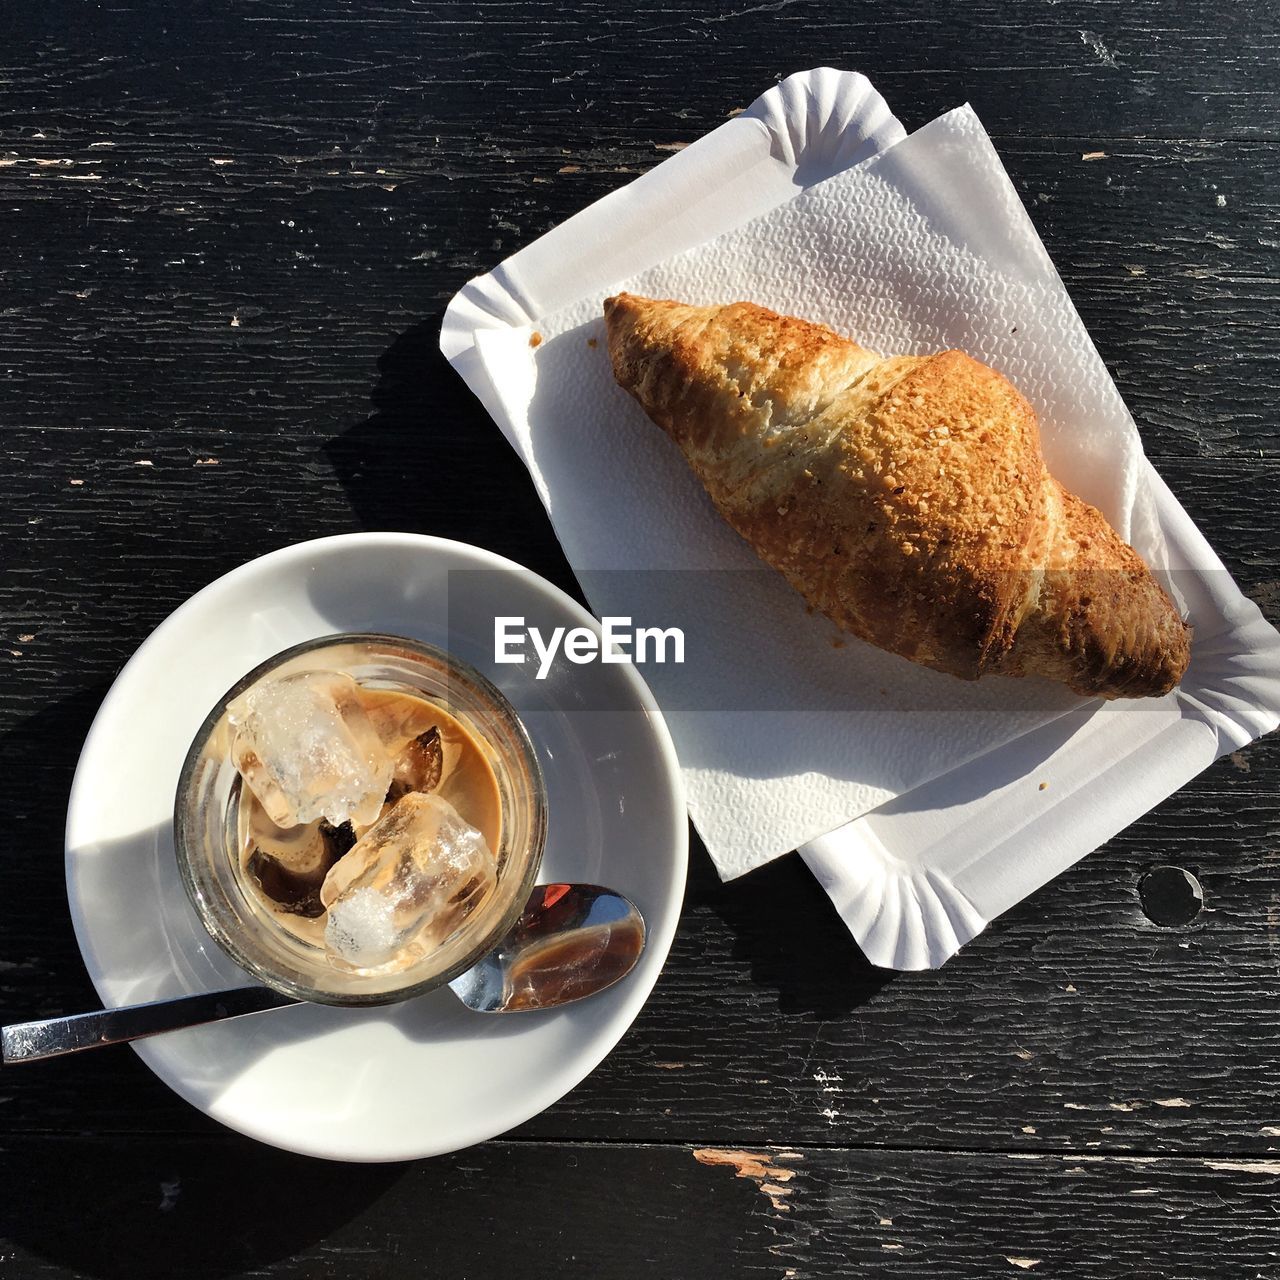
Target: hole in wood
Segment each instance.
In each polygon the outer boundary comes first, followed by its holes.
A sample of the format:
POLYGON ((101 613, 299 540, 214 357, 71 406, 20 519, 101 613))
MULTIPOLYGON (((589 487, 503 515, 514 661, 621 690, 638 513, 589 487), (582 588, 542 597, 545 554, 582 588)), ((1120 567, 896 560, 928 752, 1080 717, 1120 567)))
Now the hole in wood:
POLYGON ((1149 921, 1164 927, 1178 927, 1188 924, 1195 919, 1203 908, 1204 898, 1203 889, 1196 877, 1184 869, 1166 864, 1153 868, 1143 876, 1137 887, 1142 908, 1149 921))

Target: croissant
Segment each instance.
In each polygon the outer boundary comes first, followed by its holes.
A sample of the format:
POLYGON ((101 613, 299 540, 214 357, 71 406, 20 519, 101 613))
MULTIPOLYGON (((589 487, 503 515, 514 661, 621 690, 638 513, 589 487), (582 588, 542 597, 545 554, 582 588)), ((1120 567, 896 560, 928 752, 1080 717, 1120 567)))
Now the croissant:
POLYGON ((1005 377, 960 351, 881 358, 826 327, 746 303, 701 307, 622 294, 603 304, 615 379, 677 444, 723 518, 813 606, 847 632, 896 655, 967 680, 991 673, 1046 676, 1087 697, 1161 696, 1178 684, 1189 662, 1189 630, 1149 569, 1096 509, 1064 489, 1044 466, 1034 411, 1005 377))

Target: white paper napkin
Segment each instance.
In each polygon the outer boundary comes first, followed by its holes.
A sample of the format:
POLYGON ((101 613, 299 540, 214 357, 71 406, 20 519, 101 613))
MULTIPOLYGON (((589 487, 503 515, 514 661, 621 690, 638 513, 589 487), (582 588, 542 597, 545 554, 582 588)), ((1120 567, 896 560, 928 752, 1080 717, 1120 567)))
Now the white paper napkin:
POLYGON ((827 323, 884 353, 962 348, 1006 373, 1037 407, 1049 467, 1067 486, 1099 507, 1152 564, 1162 565, 1164 554, 1136 429, 976 116, 968 107, 953 111, 855 169, 836 176, 743 226, 537 321, 540 344, 531 348, 528 328, 479 331, 475 343, 515 443, 534 479, 596 614, 630 616, 647 625, 683 625, 688 638, 685 667, 643 669, 667 716, 687 778, 691 815, 722 877, 739 875, 1071 710, 1081 701, 1045 681, 995 678, 969 685, 854 642, 833 648, 834 632, 719 519, 673 446, 613 382, 604 341, 600 300, 618 289, 705 304, 745 299, 827 323))

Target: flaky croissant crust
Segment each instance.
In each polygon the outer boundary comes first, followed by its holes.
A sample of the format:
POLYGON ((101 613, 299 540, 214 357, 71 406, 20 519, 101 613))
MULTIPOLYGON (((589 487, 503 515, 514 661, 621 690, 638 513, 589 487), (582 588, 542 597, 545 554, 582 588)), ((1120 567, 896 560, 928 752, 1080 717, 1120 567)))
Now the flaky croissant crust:
POLYGON ((1173 604, 1137 554, 1113 531, 1098 511, 1062 488, 1045 469, 1034 411, 1003 376, 960 351, 881 358, 826 327, 745 302, 706 308, 624 294, 605 301, 609 351, 617 380, 678 445, 722 516, 811 603, 843 629, 892 653, 969 680, 988 672, 1046 675, 1085 695, 1138 697, 1165 694, 1179 682, 1189 661, 1189 633, 1173 604))

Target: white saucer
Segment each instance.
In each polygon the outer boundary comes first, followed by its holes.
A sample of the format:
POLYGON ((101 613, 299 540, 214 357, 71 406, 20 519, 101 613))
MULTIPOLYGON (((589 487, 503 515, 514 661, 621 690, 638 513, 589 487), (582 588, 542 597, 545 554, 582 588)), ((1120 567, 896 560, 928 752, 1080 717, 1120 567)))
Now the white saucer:
POLYGON ((596 626, 594 619, 564 593, 508 560, 457 542, 415 535, 378 533, 334 537, 289 547, 243 566, 205 588, 162 623, 121 672, 94 721, 75 774, 68 813, 66 871, 71 914, 89 975, 106 1007, 240 985, 246 977, 205 934, 182 889, 173 855, 171 811, 181 760, 207 712, 242 674, 274 653, 309 638, 340 631, 386 631, 441 645, 488 675, 514 703, 536 745, 548 788, 550 824, 541 880, 600 882, 625 893, 642 909, 649 943, 636 969, 616 988, 564 1010, 497 1016, 471 1014, 446 988, 399 1006, 360 1011, 305 1005, 163 1036, 134 1046, 163 1082, 207 1114, 238 1131, 285 1149, 330 1158, 367 1161, 411 1159, 455 1150, 502 1133, 550 1106, 598 1065, 634 1020, 658 977, 676 927, 685 882, 687 830, 682 778, 663 717, 635 669, 623 663, 560 668, 536 682, 533 667, 493 663, 493 615, 523 615, 541 627, 596 626))

